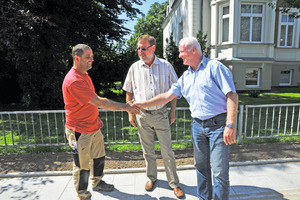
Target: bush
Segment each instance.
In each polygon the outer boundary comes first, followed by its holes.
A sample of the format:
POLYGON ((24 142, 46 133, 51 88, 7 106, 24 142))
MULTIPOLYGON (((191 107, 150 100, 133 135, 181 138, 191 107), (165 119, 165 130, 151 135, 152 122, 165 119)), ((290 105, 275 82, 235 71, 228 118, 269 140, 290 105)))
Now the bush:
POLYGON ((261 92, 258 90, 249 90, 248 93, 250 97, 257 98, 261 92))

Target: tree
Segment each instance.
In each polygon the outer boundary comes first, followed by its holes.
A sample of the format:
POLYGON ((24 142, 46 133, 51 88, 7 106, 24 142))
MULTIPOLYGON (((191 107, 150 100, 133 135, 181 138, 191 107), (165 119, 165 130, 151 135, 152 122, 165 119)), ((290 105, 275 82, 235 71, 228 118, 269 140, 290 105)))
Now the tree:
POLYGON ((173 32, 171 32, 169 39, 166 39, 167 44, 165 48, 165 56, 166 60, 167 60, 171 63, 174 68, 174 69, 176 72, 178 77, 180 77, 187 68, 187 66, 183 65, 183 62, 181 58, 179 58, 179 50, 174 41, 173 36, 173 32))
POLYGON ((207 39, 207 34, 205 34, 201 31, 203 30, 199 30, 196 36, 196 37, 198 41, 201 46, 201 49, 204 56, 209 58, 210 56, 211 50, 211 46, 212 45, 208 44, 207 39))
POLYGON ((297 13, 293 12, 290 12, 291 8, 295 8, 300 10, 300 1, 298 0, 278 0, 276 4, 270 3, 268 5, 273 8, 277 11, 282 13, 284 14, 288 14, 292 17, 296 18, 300 18, 300 15, 299 10, 297 13))
POLYGON ((168 0, 164 3, 160 4, 156 2, 155 3, 151 5, 151 7, 146 16, 140 18, 134 28, 134 33, 130 38, 128 42, 128 44, 130 48, 135 50, 136 48, 136 43, 138 38, 142 35, 147 34, 152 36, 155 37, 157 45, 156 46, 156 55, 159 57, 163 57, 163 33, 162 24, 164 20, 167 6, 168 4, 168 0))
MULTIPOLYGON (((59 1, 55 0, 41 0, 37 1, 33 0, 0 0, 1 5, 0 10, 0 54, 2 63, 6 65, 0 68, 0 81, 6 74, 16 73, 10 78, 18 81, 18 86, 21 92, 20 96, 23 102, 28 106, 33 106, 39 108, 55 108, 63 106, 62 99, 61 85, 65 75, 72 65, 71 51, 71 47, 79 43, 85 43, 91 46, 94 51, 99 53, 97 58, 102 62, 114 60, 107 54, 111 52, 111 45, 113 40, 117 41, 130 31, 123 26, 124 20, 118 19, 118 15, 124 12, 130 18, 136 17, 138 13, 142 13, 137 9, 132 7, 132 4, 141 4, 143 0, 117 0, 113 1, 103 0, 63 0, 59 1)), ((106 64, 101 63, 96 71, 101 72, 101 67, 106 64)), ((96 90, 100 89, 100 85, 95 85, 96 90)), ((107 76, 101 76, 103 80, 107 76)), ((7 96, 4 92, 1 96, 7 96)))
MULTIPOLYGON (((95 86, 98 85, 101 90, 106 97, 111 97, 115 94, 111 90, 112 88, 117 89, 115 83, 121 81, 122 83, 125 79, 127 73, 128 67, 132 64, 132 60, 127 57, 131 55, 125 51, 124 46, 126 46, 126 41, 122 39, 118 42, 110 45, 105 51, 99 48, 94 53, 94 57, 98 59, 94 61, 94 66, 89 72, 90 76, 91 76, 95 86)), ((96 91, 100 91, 97 88, 96 91)), ((134 53, 136 54, 136 50, 134 53)))

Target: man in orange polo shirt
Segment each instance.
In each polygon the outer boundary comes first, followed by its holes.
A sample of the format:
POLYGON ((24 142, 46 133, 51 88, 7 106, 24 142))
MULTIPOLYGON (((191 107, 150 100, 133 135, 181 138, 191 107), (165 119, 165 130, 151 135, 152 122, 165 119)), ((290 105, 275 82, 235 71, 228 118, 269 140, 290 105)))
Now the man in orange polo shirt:
POLYGON ((65 77, 62 87, 66 113, 66 122, 65 126, 66 132, 66 136, 73 151, 74 164, 73 165, 73 173, 74 185, 79 199, 87 200, 91 199, 91 193, 87 191, 89 176, 91 176, 92 187, 94 191, 105 191, 109 192, 114 190, 114 186, 106 183, 102 180, 105 160, 104 138, 100 129, 104 125, 99 117, 98 108, 109 110, 124 110, 130 113, 138 114, 140 109, 136 107, 132 107, 128 104, 119 103, 108 99, 100 97, 95 93, 95 89, 91 79, 87 72, 88 70, 92 68, 93 58, 93 52, 91 48, 84 44, 79 44, 74 46, 72 52, 73 62, 73 66, 65 77))

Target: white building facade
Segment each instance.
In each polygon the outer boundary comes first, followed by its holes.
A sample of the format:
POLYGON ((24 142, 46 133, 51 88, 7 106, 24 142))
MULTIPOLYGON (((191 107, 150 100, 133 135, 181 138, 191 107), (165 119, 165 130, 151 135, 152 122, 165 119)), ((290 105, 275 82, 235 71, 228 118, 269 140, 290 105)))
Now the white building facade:
MULTIPOLYGON (((237 90, 269 90, 273 87, 284 86, 300 86, 300 18, 294 18, 288 15, 276 11, 270 4, 274 5, 279 4, 276 0, 169 0, 166 19, 163 25, 164 46, 166 46, 166 40, 173 33, 175 43, 178 44, 181 38, 189 36, 194 36, 201 30, 208 35, 208 41, 212 45, 211 58, 215 58, 219 60, 232 70, 235 84, 237 90)), ((291 9, 290 12, 299 13, 299 9, 291 9)))

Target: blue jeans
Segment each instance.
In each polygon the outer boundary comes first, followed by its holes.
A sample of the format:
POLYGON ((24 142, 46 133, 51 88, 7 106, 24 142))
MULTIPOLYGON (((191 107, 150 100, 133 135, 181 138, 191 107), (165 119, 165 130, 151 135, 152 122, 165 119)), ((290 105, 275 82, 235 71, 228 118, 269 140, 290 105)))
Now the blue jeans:
POLYGON ((224 143, 223 138, 223 132, 225 127, 226 119, 226 113, 224 113, 211 118, 206 120, 202 120, 194 118, 192 122, 192 138, 194 149, 194 158, 197 175, 197 196, 202 200, 209 200, 213 198, 215 200, 227 200, 229 197, 229 191, 230 187, 229 182, 229 156, 230 152, 229 145, 228 146, 224 143), (214 186, 212 191, 212 187, 211 170, 213 173, 213 180, 214 186))

